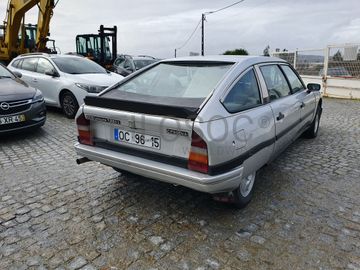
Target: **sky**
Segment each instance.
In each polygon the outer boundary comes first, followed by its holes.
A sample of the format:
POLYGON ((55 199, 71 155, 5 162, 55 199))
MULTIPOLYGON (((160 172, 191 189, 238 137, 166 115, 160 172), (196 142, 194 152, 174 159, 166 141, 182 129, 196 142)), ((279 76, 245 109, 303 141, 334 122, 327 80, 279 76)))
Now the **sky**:
MULTIPOLYGON (((227 50, 239 48, 246 48, 250 54, 258 55, 262 54, 264 48, 268 45, 274 50, 278 48, 291 50, 313 48, 322 48, 329 44, 360 43, 360 0, 245 0, 244 2, 230 8, 214 14, 208 15, 205 25, 205 54, 209 55, 220 54, 227 50)), ((75 51, 75 38, 77 34, 97 33, 101 23, 108 27, 118 25, 118 53, 123 53, 135 55, 143 54, 163 58, 173 57, 175 48, 182 46, 197 25, 203 12, 215 10, 236 2, 236 0, 183 0, 179 1, 159 0, 134 0, 130 1, 108 0, 79 0, 75 1, 65 0, 59 0, 52 19, 50 28, 51 38, 55 40, 62 53, 75 51)), ((201 40, 201 32, 200 27, 186 46, 177 52, 179 56, 187 56, 191 52, 200 52, 201 40)), ((26 23, 37 23, 37 7, 29 12, 26 18, 26 23)), ((0 0, 0 17, 5 19, 7 0, 0 0)))

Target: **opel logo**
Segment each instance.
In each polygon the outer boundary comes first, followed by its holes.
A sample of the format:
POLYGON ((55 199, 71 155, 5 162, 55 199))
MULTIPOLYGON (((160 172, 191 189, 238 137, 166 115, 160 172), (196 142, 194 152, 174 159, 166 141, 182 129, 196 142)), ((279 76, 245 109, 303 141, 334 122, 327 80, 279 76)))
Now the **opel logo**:
POLYGON ((3 101, 0 105, 0 108, 5 111, 6 111, 10 109, 10 105, 8 103, 4 102, 3 101))

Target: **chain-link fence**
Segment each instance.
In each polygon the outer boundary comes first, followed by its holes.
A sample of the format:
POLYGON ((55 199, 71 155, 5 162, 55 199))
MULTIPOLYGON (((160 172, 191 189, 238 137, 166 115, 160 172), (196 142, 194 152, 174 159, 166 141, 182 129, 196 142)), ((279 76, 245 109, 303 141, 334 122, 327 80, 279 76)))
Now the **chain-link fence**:
POLYGON ((327 48, 329 56, 328 59, 328 63, 327 76, 336 77, 350 78, 355 79, 360 79, 360 56, 359 45, 351 45, 344 47, 332 46, 327 48))
POLYGON ((301 75, 336 77, 360 79, 360 44, 353 44, 349 45, 336 45, 328 46, 323 49, 319 49, 297 50, 293 52, 274 52, 272 56, 278 57, 287 61, 293 65, 301 75))
POLYGON ((325 95, 340 97, 360 98, 360 44, 330 45, 322 49, 316 49, 298 50, 291 52, 275 52, 271 55, 285 60, 293 65, 304 80, 312 79, 312 81, 322 82, 323 88, 325 95))
POLYGON ((324 71, 324 61, 325 57, 324 54, 324 50, 313 49, 311 50, 307 50, 299 51, 295 52, 296 56, 296 60, 294 63, 294 67, 298 70, 299 74, 304 75, 317 76, 321 76, 324 71))

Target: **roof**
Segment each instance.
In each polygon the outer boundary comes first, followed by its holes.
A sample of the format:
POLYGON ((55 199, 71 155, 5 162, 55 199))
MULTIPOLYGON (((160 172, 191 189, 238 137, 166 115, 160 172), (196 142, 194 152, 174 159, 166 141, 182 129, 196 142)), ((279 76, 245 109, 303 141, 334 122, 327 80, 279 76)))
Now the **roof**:
POLYGON ((81 57, 83 56, 75 55, 70 55, 56 54, 40 53, 26 53, 28 54, 23 54, 16 57, 17 58, 27 57, 36 56, 41 56, 53 58, 68 58, 81 57))
POLYGON ((253 63, 253 64, 261 62, 287 62, 277 57, 254 56, 247 56, 225 55, 214 55, 212 56, 196 56, 182 57, 163 60, 164 61, 175 61, 173 62, 182 61, 214 61, 227 62, 231 62, 239 64, 239 63, 248 62, 249 64, 253 63))

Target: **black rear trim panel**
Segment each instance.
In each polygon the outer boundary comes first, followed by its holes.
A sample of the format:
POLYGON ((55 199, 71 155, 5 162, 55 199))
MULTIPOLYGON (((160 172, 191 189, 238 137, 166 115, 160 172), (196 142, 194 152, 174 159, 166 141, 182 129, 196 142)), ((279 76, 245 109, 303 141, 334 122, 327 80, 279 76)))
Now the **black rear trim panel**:
POLYGON ((188 119, 195 120, 197 116, 198 110, 198 106, 194 107, 187 107, 180 104, 176 106, 174 105, 167 105, 157 104, 127 100, 108 98, 96 96, 87 96, 84 101, 85 101, 85 105, 117 110, 154 115, 156 115, 188 119))

